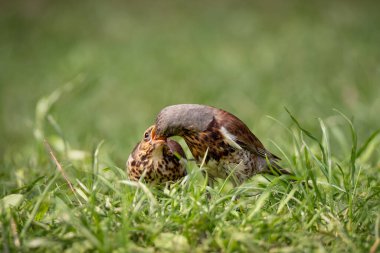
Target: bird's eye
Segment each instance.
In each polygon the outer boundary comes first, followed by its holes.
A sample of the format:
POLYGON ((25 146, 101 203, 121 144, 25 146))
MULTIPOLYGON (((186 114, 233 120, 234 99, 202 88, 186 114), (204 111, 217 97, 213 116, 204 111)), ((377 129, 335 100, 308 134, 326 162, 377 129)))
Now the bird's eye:
POLYGON ((150 136, 149 132, 145 132, 144 136, 144 140, 149 140, 150 136))

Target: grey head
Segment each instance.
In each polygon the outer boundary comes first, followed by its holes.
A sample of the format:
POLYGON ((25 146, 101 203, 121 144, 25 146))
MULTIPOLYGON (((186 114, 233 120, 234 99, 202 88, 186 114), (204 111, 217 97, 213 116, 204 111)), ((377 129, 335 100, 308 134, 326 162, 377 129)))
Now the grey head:
POLYGON ((156 128, 155 132, 156 136, 165 137, 180 135, 182 134, 184 130, 188 130, 200 132, 206 130, 209 125, 213 120, 216 113, 218 109, 209 106, 196 104, 179 104, 166 107, 160 111, 157 117, 155 122, 156 128))

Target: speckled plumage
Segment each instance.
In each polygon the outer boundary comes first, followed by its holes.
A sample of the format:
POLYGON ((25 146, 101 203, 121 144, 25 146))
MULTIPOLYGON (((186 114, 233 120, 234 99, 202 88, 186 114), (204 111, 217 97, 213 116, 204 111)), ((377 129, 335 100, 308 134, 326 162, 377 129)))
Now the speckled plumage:
POLYGON ((170 139, 164 140, 151 140, 151 132, 154 126, 151 126, 145 131, 143 139, 137 144, 127 160, 127 173, 130 180, 137 181, 144 175, 144 179, 146 183, 155 184, 177 181, 186 175, 186 170, 185 166, 186 158, 185 154, 180 144, 170 139))
POLYGON ((205 160, 206 169, 211 180, 215 178, 226 178, 231 174, 230 180, 236 185, 240 184, 257 173, 273 173, 274 170, 279 174, 290 174, 276 163, 280 158, 267 151, 260 141, 249 129, 242 121, 235 116, 223 110, 208 106, 192 104, 183 104, 165 107, 157 116, 154 131, 154 139, 164 139, 171 136, 179 136, 183 137, 191 152, 198 163, 201 163, 207 152, 205 160), (268 166, 267 159, 271 165, 272 166, 268 166))

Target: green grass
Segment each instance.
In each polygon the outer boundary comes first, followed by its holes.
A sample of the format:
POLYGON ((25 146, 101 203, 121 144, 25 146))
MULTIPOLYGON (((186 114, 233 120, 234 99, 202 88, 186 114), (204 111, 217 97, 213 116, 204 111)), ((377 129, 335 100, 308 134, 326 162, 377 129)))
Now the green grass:
MULTIPOLYGON (((340 126, 332 126, 320 120, 322 135, 321 141, 299 125, 296 119, 292 116, 298 128, 286 128, 292 141, 282 155, 296 176, 294 181, 285 176, 279 177, 258 176, 236 189, 221 182, 213 189, 206 187, 206 180, 202 178, 200 168, 189 162, 189 176, 169 188, 152 188, 142 183, 134 183, 127 180, 123 169, 108 164, 101 157, 104 152, 101 142, 87 157, 84 152, 71 149, 69 143, 56 135, 49 138, 62 162, 47 162, 51 151, 48 143, 45 151, 41 140, 37 139, 37 150, 31 153, 40 166, 44 167, 47 174, 20 188, 9 190, 2 202, 1 238, 4 252, 34 250, 60 252, 64 250, 69 252, 90 251, 175 252, 190 252, 217 251, 230 252, 243 251, 304 252, 315 251, 338 252, 347 251, 356 252, 369 249, 379 237, 380 203, 379 173, 369 164, 379 142, 377 132, 361 145, 356 144, 356 132, 350 121, 343 116, 338 117, 345 123, 340 126), (329 143, 336 141, 336 136, 351 139, 351 150, 341 159, 337 158, 329 143), (352 136, 344 134, 344 127, 351 128, 352 136), (71 175, 66 180, 66 173, 71 175), (330 133, 337 133, 330 137, 330 133)), ((45 123, 43 104, 55 97, 54 94, 39 101, 37 108, 37 118, 45 123)), ((53 151, 51 158, 56 159, 53 151)))
POLYGON ((30 4, 19 2, 2 3, 0 10, 0 119, 0 245, 3 252, 320 252, 369 252, 380 251, 380 147, 378 107, 380 91, 378 13, 378 4, 374 2, 326 1, 305 4, 301 1, 282 3, 259 1, 255 3, 195 2, 126 3, 119 1, 46 2, 36 1, 30 4), (192 162, 188 163, 188 177, 169 188, 155 188, 126 180, 124 166, 130 151, 162 107, 171 104, 188 102, 209 104, 228 110, 242 119, 272 152, 282 157, 281 165, 294 173, 295 177, 255 176, 237 189, 221 181, 212 189, 208 188, 199 168, 192 162))

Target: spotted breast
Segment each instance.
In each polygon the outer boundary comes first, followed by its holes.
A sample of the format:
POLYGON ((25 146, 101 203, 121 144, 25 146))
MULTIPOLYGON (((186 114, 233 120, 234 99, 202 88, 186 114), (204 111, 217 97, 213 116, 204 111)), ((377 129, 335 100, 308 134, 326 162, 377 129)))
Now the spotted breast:
POLYGON ((186 156, 180 144, 175 141, 170 139, 162 140, 153 140, 151 137, 151 132, 154 126, 151 126, 145 131, 143 139, 135 146, 127 161, 127 173, 130 180, 137 181, 143 178, 146 183, 153 184, 159 184, 176 181, 186 176, 186 156))

